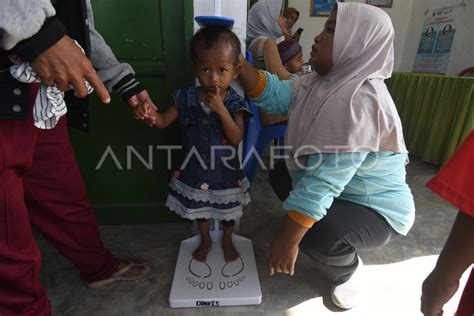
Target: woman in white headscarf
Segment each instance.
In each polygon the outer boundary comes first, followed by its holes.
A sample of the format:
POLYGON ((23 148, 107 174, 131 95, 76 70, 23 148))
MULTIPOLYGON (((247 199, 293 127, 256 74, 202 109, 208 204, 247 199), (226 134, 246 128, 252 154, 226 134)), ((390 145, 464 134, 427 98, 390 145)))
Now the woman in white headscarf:
MULTIPOLYGON (((260 0, 252 6, 248 14, 247 33, 247 48, 253 57, 255 67, 268 71, 273 74, 277 75, 281 79, 291 79, 291 74, 283 64, 281 60, 276 41, 281 37, 288 32, 287 18, 283 14, 283 0, 260 0)), ((269 115, 263 111, 260 111, 261 121, 263 125, 269 125, 288 120, 286 115, 269 115)))
POLYGON ((300 246, 309 255, 316 269, 332 283, 331 296, 333 303, 344 309, 353 308, 359 302, 360 272, 363 264, 356 251, 373 249, 383 246, 394 239, 407 234, 413 224, 415 211, 413 198, 405 179, 405 164, 408 159, 400 120, 396 108, 384 82, 391 75, 393 68, 393 27, 387 13, 373 6, 357 3, 338 3, 328 19, 322 32, 315 37, 311 53, 310 63, 316 72, 293 80, 282 81, 267 72, 259 71, 245 62, 239 78, 250 98, 270 113, 289 114, 288 127, 284 143, 290 147, 286 161, 293 187, 283 205, 287 212, 283 226, 272 243, 268 264, 270 275, 275 272, 292 274, 300 246))

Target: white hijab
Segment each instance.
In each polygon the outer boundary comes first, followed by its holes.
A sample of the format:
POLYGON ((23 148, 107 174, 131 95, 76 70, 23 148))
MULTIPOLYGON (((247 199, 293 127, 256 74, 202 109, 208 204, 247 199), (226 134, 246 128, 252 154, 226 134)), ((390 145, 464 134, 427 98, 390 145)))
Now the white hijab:
POLYGON ((260 0, 252 6, 248 14, 247 35, 246 43, 248 48, 256 40, 262 38, 270 38, 276 41, 283 33, 278 23, 278 19, 282 12, 283 2, 282 0, 260 0))
POLYGON ((393 46, 394 30, 389 16, 382 10, 370 5, 355 3, 338 3, 337 15, 333 49, 333 67, 327 75, 321 76, 314 73, 299 78, 293 81, 293 98, 289 113, 288 129, 285 140, 287 145, 293 148, 289 153, 291 157, 287 161, 288 169, 301 169, 306 163, 307 155, 323 152, 328 153, 346 152, 387 151, 398 153, 407 153, 400 119, 397 110, 384 82, 385 79, 390 77, 393 69, 394 51, 393 46))

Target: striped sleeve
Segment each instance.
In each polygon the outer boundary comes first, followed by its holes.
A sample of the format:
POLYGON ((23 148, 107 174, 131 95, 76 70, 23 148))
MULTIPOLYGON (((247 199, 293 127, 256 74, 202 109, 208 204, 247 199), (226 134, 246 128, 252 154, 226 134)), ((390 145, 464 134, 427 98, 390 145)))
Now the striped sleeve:
POLYGON ((114 86, 113 85, 113 90, 117 92, 122 98, 125 102, 126 101, 131 97, 144 90, 145 90, 144 86, 132 75, 134 74, 131 74, 127 75, 123 78, 114 86))

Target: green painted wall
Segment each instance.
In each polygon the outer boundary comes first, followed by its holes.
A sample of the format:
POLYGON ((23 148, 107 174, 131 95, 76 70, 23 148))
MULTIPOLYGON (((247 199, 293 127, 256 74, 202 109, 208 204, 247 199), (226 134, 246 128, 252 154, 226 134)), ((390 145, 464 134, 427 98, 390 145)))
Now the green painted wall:
MULTIPOLYGON (((164 130, 153 129, 139 123, 132 118, 130 109, 115 93, 110 104, 105 106, 93 96, 90 133, 70 130, 71 137, 85 182, 99 222, 109 224, 153 223, 178 219, 164 205, 167 192, 170 172, 167 168, 167 154, 165 150, 158 150, 156 146, 179 144, 178 129, 176 125, 164 130), (141 156, 145 164, 135 155, 135 151, 141 156)), ((193 83, 188 51, 188 44, 193 32, 193 22, 192 1, 156 0, 141 0, 139 6, 136 1, 122 0, 92 0, 96 27, 112 48, 116 55, 121 61, 130 63, 135 70, 137 78, 145 85, 155 102, 162 111, 172 104, 172 92, 193 83)), ((176 150, 173 154, 175 164, 179 159, 176 150)))

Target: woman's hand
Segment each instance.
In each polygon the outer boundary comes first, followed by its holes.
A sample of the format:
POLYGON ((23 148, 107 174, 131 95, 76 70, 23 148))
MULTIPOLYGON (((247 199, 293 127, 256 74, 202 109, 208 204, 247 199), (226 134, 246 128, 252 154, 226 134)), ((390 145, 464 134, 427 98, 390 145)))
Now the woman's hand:
POLYGON ((271 245, 268 260, 267 266, 269 274, 272 275, 276 272, 279 273, 284 273, 292 275, 294 274, 294 268, 299 251, 299 247, 297 243, 292 242, 286 238, 282 232, 279 232, 275 239, 273 241, 271 245))
POLYGON ((292 275, 294 274, 294 268, 299 251, 299 243, 306 233, 309 230, 295 221, 286 214, 283 226, 271 244, 267 266, 269 274, 272 275, 276 272, 279 273, 284 273, 292 275))

